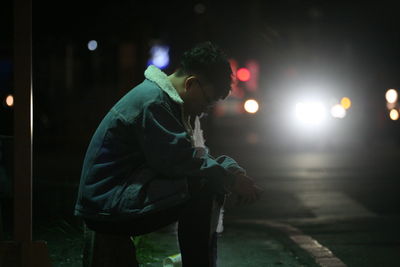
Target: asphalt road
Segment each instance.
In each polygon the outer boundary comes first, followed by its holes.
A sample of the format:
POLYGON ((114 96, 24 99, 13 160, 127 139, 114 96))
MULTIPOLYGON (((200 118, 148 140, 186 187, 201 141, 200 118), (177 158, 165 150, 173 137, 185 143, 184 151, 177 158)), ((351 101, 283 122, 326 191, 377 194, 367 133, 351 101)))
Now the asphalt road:
POLYGON ((292 226, 308 235, 327 248, 338 258, 348 266, 400 266, 398 256, 400 252, 400 193, 400 149, 392 146, 355 147, 338 151, 329 150, 287 151, 271 150, 261 145, 243 146, 224 145, 223 141, 213 152, 231 155, 246 168, 248 172, 265 190, 261 200, 250 206, 235 207, 232 200, 226 204, 226 222, 238 220, 280 222, 292 226))

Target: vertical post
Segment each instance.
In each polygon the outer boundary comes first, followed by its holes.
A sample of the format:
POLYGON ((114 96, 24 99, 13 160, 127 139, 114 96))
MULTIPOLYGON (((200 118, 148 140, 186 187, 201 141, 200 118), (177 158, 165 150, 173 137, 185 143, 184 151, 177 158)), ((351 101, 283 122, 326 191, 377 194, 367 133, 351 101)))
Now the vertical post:
POLYGON ((14 126, 14 215, 14 239, 17 245, 17 257, 16 266, 27 267, 49 267, 51 264, 48 255, 46 242, 41 241, 37 242, 32 242, 32 154, 33 132, 33 107, 32 84, 32 0, 15 0, 14 13, 15 17, 14 58, 14 87, 15 93, 14 126))
POLYGON ((32 141, 33 131, 32 112, 33 112, 32 93, 32 0, 14 0, 14 7, 14 91, 15 96, 14 115, 14 182, 14 242, 0 242, 0 266, 15 267, 50 267, 51 265, 46 242, 40 241, 36 242, 32 242, 32 141))
POLYGON ((31 0, 15 0, 14 4, 14 20, 15 26, 14 31, 14 85, 15 95, 14 118, 14 162, 15 166, 14 177, 14 240, 23 243, 32 243, 32 132, 33 134, 32 123, 33 110, 32 103, 32 4, 31 0))

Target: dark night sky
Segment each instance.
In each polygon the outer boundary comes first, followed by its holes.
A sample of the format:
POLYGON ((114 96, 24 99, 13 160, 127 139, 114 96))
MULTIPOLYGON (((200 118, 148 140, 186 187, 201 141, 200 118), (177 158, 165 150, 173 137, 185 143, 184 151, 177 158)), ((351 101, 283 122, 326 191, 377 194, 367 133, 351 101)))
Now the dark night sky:
MULTIPOLYGON (((117 42, 125 39, 152 38, 162 38, 179 48, 185 48, 200 39, 215 39, 235 55, 241 54, 246 56, 261 57, 267 54, 281 54, 290 58, 293 47, 303 53, 305 58, 311 55, 318 55, 329 60, 329 55, 337 59, 338 50, 346 50, 347 55, 353 56, 360 65, 371 71, 377 68, 396 73, 398 68, 400 36, 398 29, 397 10, 394 3, 381 1, 364 1, 359 3, 344 1, 308 1, 290 0, 273 2, 269 1, 204 1, 205 12, 199 15, 194 13, 193 8, 201 1, 124 1, 113 2, 89 1, 33 2, 34 40, 37 46, 44 44, 43 39, 50 39, 53 44, 65 42, 67 40, 86 40, 97 37, 115 40, 117 42)), ((9 47, 12 36, 10 9, 12 1, 3 1, 1 15, 1 30, 4 34, 2 49, 9 47)))
POLYGON ((203 1, 206 9, 204 13, 199 15, 192 10, 199 1, 160 1, 157 5, 152 1, 127 1, 111 2, 85 1, 86 5, 63 2, 44 6, 34 5, 34 31, 39 39, 53 36, 55 42, 59 38, 60 42, 70 39, 85 40, 92 38, 103 38, 116 41, 145 38, 158 38, 167 41, 174 47, 185 48, 197 40, 208 39, 216 40, 235 56, 268 57, 276 60, 299 61, 307 63, 311 57, 318 57, 327 63, 353 57, 356 65, 371 73, 377 70, 397 73, 398 66, 400 37, 398 29, 397 12, 394 4, 380 1, 368 1, 357 3, 351 3, 339 1, 287 1, 272 2, 268 1, 244 1, 240 2, 212 1, 203 1), (293 54, 303 54, 297 57, 293 54))
MULTIPOLYGON (((399 83, 400 35, 399 31, 398 12, 394 3, 378 1, 365 1, 357 3, 346 1, 302 1, 298 0, 268 1, 158 1, 97 1, 33 1, 33 41, 34 63, 37 85, 35 92, 43 97, 54 91, 45 88, 64 83, 57 78, 63 71, 66 44, 75 44, 80 58, 90 57, 86 48, 88 40, 97 39, 104 50, 99 49, 98 56, 104 58, 109 54, 114 53, 119 44, 126 41, 134 42, 138 46, 139 62, 143 63, 151 40, 161 40, 170 45, 173 57, 196 42, 210 39, 215 41, 225 49, 229 55, 240 60, 256 58, 265 72, 264 83, 274 90, 273 85, 286 79, 285 73, 294 70, 301 76, 311 75, 346 81, 349 85, 347 89, 369 92, 373 96, 381 94, 389 87, 398 87, 399 83), (194 13, 194 7, 200 3, 204 4, 205 12, 200 14, 194 13), (61 69, 51 67, 58 62, 61 69)), ((11 0, 2 1, 0 31, 4 33, 0 48, 2 58, 6 58, 11 54, 12 34, 11 0)), ((111 61, 104 65, 104 73, 111 73, 116 67, 116 63, 111 61)), ((142 79, 142 65, 137 68, 137 82, 142 79)), ((42 104, 51 113, 52 106, 44 100, 42 104)), ((62 85, 58 92, 62 97, 62 85)))
MULTIPOLYGON (((150 31, 153 37, 168 38, 174 42, 187 38, 194 38, 189 34, 195 34, 202 25, 208 27, 202 29, 204 36, 219 39, 225 46, 238 47, 235 51, 244 51, 250 42, 256 42, 261 47, 279 47, 283 49, 295 39, 300 43, 314 43, 321 51, 337 48, 344 45, 351 47, 362 59, 366 56, 377 62, 381 61, 396 67, 399 53, 397 48, 400 44, 398 13, 393 2, 375 1, 365 1, 357 3, 345 1, 310 1, 288 0, 284 1, 244 1, 240 2, 214 1, 203 1, 206 8, 205 13, 197 16, 192 9, 199 1, 129 1, 106 2, 94 1, 33 2, 34 32, 37 39, 46 37, 55 39, 61 36, 61 40, 81 38, 85 40, 93 36, 113 37, 118 39, 133 38, 133 31, 150 31)), ((2 1, 1 16, 1 30, 3 34, 2 47, 6 46, 12 35, 10 9, 12 1, 2 1)))

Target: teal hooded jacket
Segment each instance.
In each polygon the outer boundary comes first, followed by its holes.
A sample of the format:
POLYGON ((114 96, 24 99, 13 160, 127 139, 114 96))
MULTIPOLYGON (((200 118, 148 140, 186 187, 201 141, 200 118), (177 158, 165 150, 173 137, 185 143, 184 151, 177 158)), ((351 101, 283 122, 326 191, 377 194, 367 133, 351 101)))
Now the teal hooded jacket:
POLYGON ((214 158, 207 153, 207 149, 194 147, 192 131, 183 118, 182 100, 170 82, 166 74, 154 66, 149 66, 145 72, 145 80, 140 84, 131 90, 116 103, 101 121, 90 142, 84 160, 76 205, 74 215, 100 220, 120 220, 141 216, 173 207, 183 203, 190 198, 187 183, 188 179, 202 179, 211 185, 216 193, 226 193, 226 181, 234 182, 236 172, 246 172, 232 158, 225 156, 214 158))

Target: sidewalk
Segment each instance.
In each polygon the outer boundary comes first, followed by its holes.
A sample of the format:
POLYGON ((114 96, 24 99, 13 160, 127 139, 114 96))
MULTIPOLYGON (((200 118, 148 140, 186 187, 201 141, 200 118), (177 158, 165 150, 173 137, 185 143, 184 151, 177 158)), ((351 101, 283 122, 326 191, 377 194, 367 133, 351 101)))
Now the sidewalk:
MULTIPOLYGON (((290 240, 284 233, 270 227, 254 224, 234 222, 225 222, 224 231, 220 237, 218 243, 218 267, 234 267, 287 266, 299 267, 304 266, 318 266, 312 257, 290 240)), ((162 267, 162 261, 165 257, 179 253, 176 236, 173 232, 173 228, 169 227, 168 229, 147 235, 147 239, 148 243, 156 248, 153 252, 153 262, 144 264, 141 266, 158 267, 162 267)))
MULTIPOLYGON (((313 267, 318 266, 312 256, 293 242, 285 232, 263 225, 245 222, 235 222, 226 220, 224 224, 224 231, 219 238, 218 245, 218 267, 267 267, 271 266, 296 267, 313 267)), ((64 221, 58 221, 40 227, 35 230, 35 240, 47 240, 49 252, 53 267, 82 267, 83 232, 80 229, 64 221)), ((143 236, 138 247, 138 260, 142 262, 141 267, 163 267, 162 261, 167 257, 179 253, 177 241, 173 225, 150 234, 143 236)))

